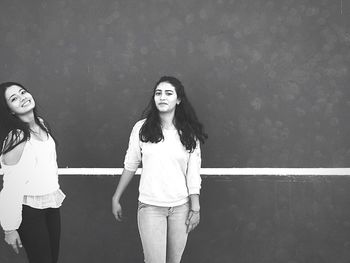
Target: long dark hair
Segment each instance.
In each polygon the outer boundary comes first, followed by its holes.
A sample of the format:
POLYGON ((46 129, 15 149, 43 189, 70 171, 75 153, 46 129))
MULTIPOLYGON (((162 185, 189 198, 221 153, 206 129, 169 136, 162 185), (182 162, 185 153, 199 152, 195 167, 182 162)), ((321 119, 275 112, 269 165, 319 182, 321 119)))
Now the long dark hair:
MULTIPOLYGON (((28 123, 23 121, 14 114, 12 114, 9 108, 5 96, 6 89, 12 86, 17 86, 23 89, 28 92, 28 90, 22 85, 18 83, 14 82, 6 82, 0 84, 0 124, 1 122, 0 131, 0 141, 2 144, 0 147, 0 154, 4 154, 10 151, 20 144, 30 139, 31 134, 31 130, 28 123), (4 147, 2 147, 3 143, 6 140, 4 147)), ((36 106, 33 110, 35 122, 42 129, 47 133, 51 135, 51 131, 47 123, 39 117, 37 111, 36 106)))
POLYGON ((143 113, 143 115, 146 119, 142 127, 141 126, 139 137, 142 142, 148 142, 157 143, 164 139, 161 127, 159 112, 155 104, 154 97, 155 91, 158 85, 163 82, 166 82, 172 85, 175 89, 178 98, 181 102, 175 107, 175 120, 174 124, 180 137, 181 142, 186 149, 191 152, 196 148, 196 140, 199 140, 202 144, 208 136, 204 131, 203 125, 199 121, 193 108, 186 96, 183 84, 177 78, 170 76, 162 76, 154 87, 152 97, 147 107, 143 113))

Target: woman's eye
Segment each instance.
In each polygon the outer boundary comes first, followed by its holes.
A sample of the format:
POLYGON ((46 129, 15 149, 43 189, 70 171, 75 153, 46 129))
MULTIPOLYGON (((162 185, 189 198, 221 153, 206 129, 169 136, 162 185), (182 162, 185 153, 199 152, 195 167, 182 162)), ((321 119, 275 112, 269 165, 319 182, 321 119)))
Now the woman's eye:
POLYGON ((17 100, 17 97, 13 97, 11 100, 11 102, 13 102, 17 100))
POLYGON ((22 90, 21 93, 22 95, 26 93, 28 93, 24 90, 22 90))
POLYGON ((155 95, 156 96, 160 96, 162 94, 160 92, 156 92, 155 95))

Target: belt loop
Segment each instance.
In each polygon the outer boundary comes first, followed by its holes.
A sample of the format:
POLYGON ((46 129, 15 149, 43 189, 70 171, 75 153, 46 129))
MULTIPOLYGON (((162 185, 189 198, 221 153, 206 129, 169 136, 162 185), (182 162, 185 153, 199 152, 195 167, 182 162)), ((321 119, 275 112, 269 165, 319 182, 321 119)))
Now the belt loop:
POLYGON ((168 209, 168 213, 173 213, 174 209, 174 207, 169 207, 168 209))

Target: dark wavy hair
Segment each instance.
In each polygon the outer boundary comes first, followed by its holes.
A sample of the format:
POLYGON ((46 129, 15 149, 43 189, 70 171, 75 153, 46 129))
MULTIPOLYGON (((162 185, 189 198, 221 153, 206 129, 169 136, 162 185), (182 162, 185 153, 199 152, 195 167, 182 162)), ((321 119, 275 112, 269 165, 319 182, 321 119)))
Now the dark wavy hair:
POLYGON ((166 82, 172 85, 175 89, 178 98, 181 102, 175 108, 174 124, 178 132, 182 145, 191 153, 196 147, 196 140, 199 140, 202 144, 208 137, 204 130, 203 126, 199 121, 193 108, 186 96, 183 84, 177 78, 170 76, 162 76, 154 87, 152 97, 148 105, 142 115, 146 119, 140 130, 139 136, 141 141, 155 143, 159 142, 164 139, 161 127, 159 112, 155 104, 154 97, 156 89, 161 82, 166 82))
MULTIPOLYGON (((30 139, 31 134, 31 130, 28 123, 25 122, 20 119, 14 114, 12 114, 9 108, 5 97, 5 93, 8 88, 12 86, 17 86, 23 89, 28 92, 28 90, 22 85, 18 83, 14 82, 6 82, 0 84, 0 121, 1 125, 0 128, 0 141, 2 144, 0 148, 0 154, 4 154, 10 151, 20 144, 30 139), (7 140, 3 148, 2 146, 5 140, 7 140)), ((51 131, 48 125, 45 121, 40 121, 37 111, 36 106, 33 110, 35 122, 43 129, 46 133, 51 135, 51 131)))

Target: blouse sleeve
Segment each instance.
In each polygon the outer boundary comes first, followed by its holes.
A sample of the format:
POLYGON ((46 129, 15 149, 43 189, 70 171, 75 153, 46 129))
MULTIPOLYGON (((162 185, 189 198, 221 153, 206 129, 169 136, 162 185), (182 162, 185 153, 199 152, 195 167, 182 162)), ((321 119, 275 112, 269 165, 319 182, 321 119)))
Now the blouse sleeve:
POLYGON ((3 177, 3 188, 0 194, 0 223, 4 231, 5 230, 13 230, 18 229, 21 223, 22 219, 22 205, 24 193, 24 189, 26 180, 26 178, 18 173, 13 173, 16 171, 14 170, 10 173, 5 173, 3 177))
POLYGON ((189 193, 189 195, 194 194, 200 194, 201 182, 200 172, 201 164, 201 155, 200 144, 198 140, 197 143, 196 147, 193 152, 190 153, 187 170, 186 178, 187 182, 187 186, 189 193))
POLYGON ((132 171, 136 171, 141 162, 141 149, 139 135, 140 128, 142 124, 143 123, 137 122, 134 126, 130 135, 128 148, 125 156, 124 163, 124 168, 127 170, 132 171))

